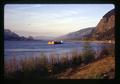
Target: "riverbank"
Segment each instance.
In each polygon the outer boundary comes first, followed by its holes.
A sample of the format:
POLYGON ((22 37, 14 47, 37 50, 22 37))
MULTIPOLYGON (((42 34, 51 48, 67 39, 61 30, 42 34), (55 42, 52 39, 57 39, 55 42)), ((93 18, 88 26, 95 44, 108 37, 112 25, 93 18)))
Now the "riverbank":
POLYGON ((76 67, 84 67, 84 66, 93 62, 97 60, 101 60, 99 59, 112 55, 110 56, 114 56, 114 46, 112 47, 107 48, 103 47, 102 47, 101 51, 97 52, 91 47, 89 43, 85 43, 87 44, 84 44, 82 53, 78 53, 78 51, 76 49, 68 53, 61 53, 61 55, 55 53, 51 53, 49 57, 49 61, 48 59, 44 53, 41 53, 39 57, 34 57, 21 59, 19 62, 16 60, 16 56, 13 57, 15 58, 12 58, 7 64, 5 61, 5 77, 8 79, 42 79, 47 78, 45 79, 52 78, 52 79, 57 78, 53 75, 59 74, 63 72, 64 73, 66 69, 71 69, 71 68, 76 70, 76 67), (97 58, 96 56, 97 54, 97 58))
POLYGON ((72 69, 67 69, 66 71, 56 75, 56 78, 59 79, 103 79, 105 78, 110 79, 114 79, 115 75, 115 57, 109 56, 107 57, 106 57, 102 59, 95 61, 94 62, 87 65, 83 67, 80 66, 73 69, 71 68, 72 69))
POLYGON ((72 40, 69 42, 87 42, 100 43, 108 43, 115 44, 115 41, 107 40, 109 41, 83 41, 79 40, 81 41, 76 40, 72 40))

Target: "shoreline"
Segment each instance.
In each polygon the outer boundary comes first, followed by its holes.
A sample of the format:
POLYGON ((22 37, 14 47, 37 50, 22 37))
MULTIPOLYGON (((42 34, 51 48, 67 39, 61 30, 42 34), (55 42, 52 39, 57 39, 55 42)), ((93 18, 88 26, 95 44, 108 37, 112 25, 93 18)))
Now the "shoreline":
POLYGON ((71 42, 88 42, 101 43, 108 43, 115 44, 115 41, 110 41, 112 40, 108 41, 76 41, 72 40, 74 41, 68 41, 71 42))

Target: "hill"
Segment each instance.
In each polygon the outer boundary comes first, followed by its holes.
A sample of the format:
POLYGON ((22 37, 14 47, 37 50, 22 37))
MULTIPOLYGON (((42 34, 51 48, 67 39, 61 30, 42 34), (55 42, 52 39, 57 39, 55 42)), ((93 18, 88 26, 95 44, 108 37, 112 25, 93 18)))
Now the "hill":
POLYGON ((97 40, 114 40, 115 39, 114 35, 115 23, 115 16, 114 9, 112 9, 112 10, 105 14, 100 21, 96 27, 93 33, 92 38, 95 38, 97 40))
POLYGON ((86 37, 91 37, 91 35, 95 27, 91 27, 83 29, 82 29, 78 31, 69 33, 69 34, 64 35, 56 39, 65 40, 82 40, 86 37))
POLYGON ((115 16, 114 9, 112 9, 112 10, 106 13, 99 22, 96 27, 91 27, 82 29, 75 32, 72 32, 70 33, 57 38, 57 39, 64 40, 114 40, 115 39, 114 35, 115 23, 115 16))
POLYGON ((23 36, 20 36, 14 32, 10 31, 12 30, 6 29, 4 31, 4 40, 33 40, 35 39, 31 36, 30 36, 27 38, 23 36))

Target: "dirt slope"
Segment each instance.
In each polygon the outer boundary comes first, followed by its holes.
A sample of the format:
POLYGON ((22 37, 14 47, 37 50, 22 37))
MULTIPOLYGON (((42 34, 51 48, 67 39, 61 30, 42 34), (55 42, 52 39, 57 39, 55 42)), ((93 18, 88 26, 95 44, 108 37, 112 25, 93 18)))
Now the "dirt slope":
POLYGON ((83 67, 78 67, 73 69, 69 69, 64 72, 57 75, 57 78, 60 79, 114 79, 115 69, 115 58, 111 56, 107 57, 106 57, 100 60, 94 62, 83 67))

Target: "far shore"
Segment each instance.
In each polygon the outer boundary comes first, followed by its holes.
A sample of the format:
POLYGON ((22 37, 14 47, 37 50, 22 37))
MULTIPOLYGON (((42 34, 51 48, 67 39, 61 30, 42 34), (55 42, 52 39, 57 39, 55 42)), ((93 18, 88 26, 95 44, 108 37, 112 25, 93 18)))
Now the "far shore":
POLYGON ((108 43, 115 44, 115 41, 107 40, 109 41, 82 41, 74 40, 69 41, 72 42, 89 42, 102 43, 108 43))
MULTIPOLYGON (((81 40, 63 40, 63 44, 65 42, 88 42, 101 43, 108 43, 115 44, 115 41, 113 40, 100 41, 94 40, 96 41, 92 41, 88 40, 89 41, 81 40)), ((50 41, 48 40, 4 40, 7 41, 50 41)))

